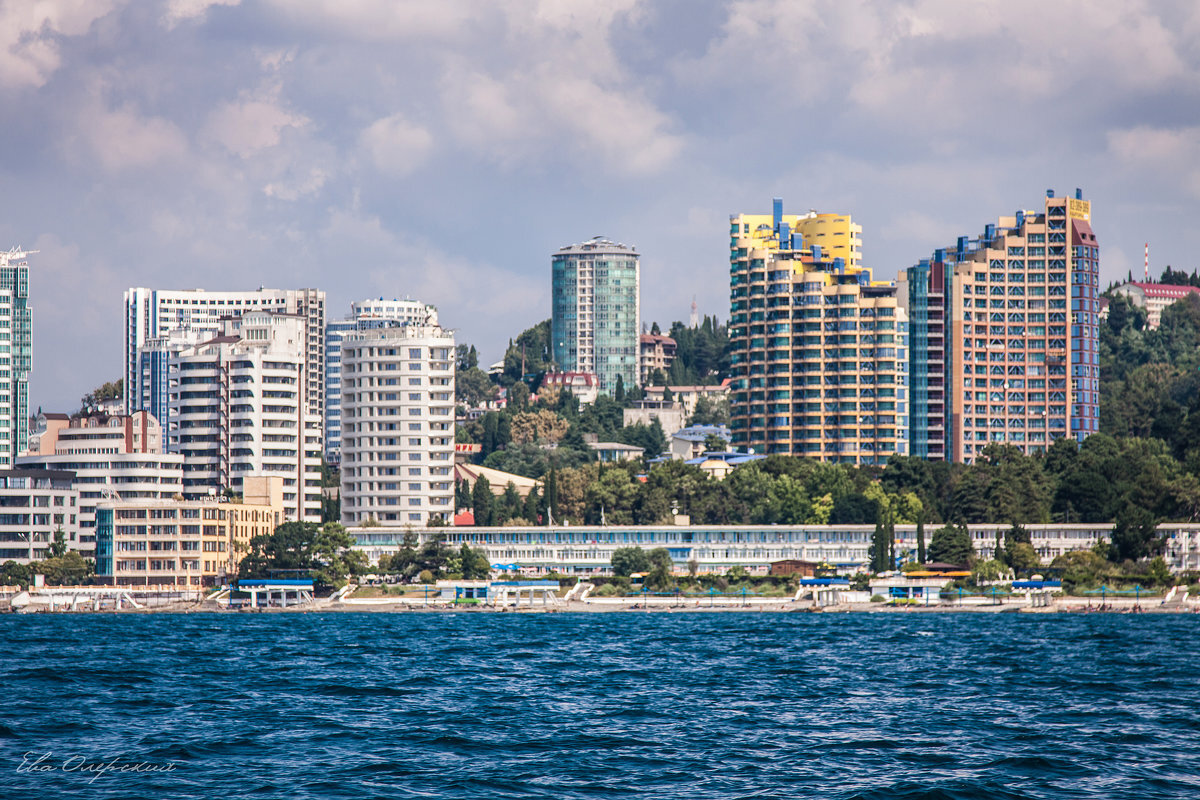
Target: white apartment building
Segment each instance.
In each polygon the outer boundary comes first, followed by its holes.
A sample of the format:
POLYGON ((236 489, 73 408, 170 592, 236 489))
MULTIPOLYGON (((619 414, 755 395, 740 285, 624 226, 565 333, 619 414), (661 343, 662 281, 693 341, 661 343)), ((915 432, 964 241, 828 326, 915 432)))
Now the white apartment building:
POLYGON ((32 469, 0 469, 0 563, 11 560, 23 564, 50 557, 50 547, 56 530, 62 529, 68 547, 78 540, 78 493, 73 487, 73 475, 69 472, 32 469))
POLYGON ((130 415, 94 415, 70 418, 63 414, 39 414, 36 431, 29 436, 29 451, 17 459, 18 466, 23 469, 61 470, 75 473, 74 484, 78 494, 78 536, 68 541, 69 546, 87 557, 93 556, 96 544, 96 505, 103 500, 169 500, 182 495, 183 455, 163 453, 163 432, 157 421, 145 411, 130 415))
POLYGON ((199 499, 224 490, 242 493, 244 476, 255 474, 283 478, 283 500, 288 520, 321 521, 321 476, 322 418, 303 402, 303 387, 308 383, 307 320, 303 316, 258 311, 225 322, 219 336, 184 351, 171 360, 168 373, 170 413, 167 434, 169 451, 183 455, 183 493, 186 499, 199 499))
POLYGON ((125 362, 124 379, 126 412, 141 409, 149 410, 168 426, 170 421, 154 403, 154 384, 149 363, 139 355, 139 349, 149 346, 159 352, 171 353, 170 335, 177 330, 213 334, 220 329, 223 321, 255 310, 297 315, 304 319, 305 380, 302 386, 304 399, 310 410, 320 418, 324 412, 324 376, 325 292, 314 288, 287 290, 261 288, 251 291, 164 290, 136 287, 125 291, 125 362))
POLYGON ((341 500, 342 520, 348 524, 362 524, 370 520, 396 525, 423 525, 434 519, 450 520, 453 512, 454 414, 454 389, 455 345, 453 332, 434 325, 393 326, 348 332, 342 341, 342 437, 341 500))
POLYGON ((341 433, 341 344, 346 332, 381 327, 397 323, 413 325, 438 325, 437 311, 434 306, 406 298, 388 300, 380 298, 356 302, 351 305, 351 314, 344 319, 327 323, 325 341, 325 449, 326 459, 332 466, 340 465, 341 433))

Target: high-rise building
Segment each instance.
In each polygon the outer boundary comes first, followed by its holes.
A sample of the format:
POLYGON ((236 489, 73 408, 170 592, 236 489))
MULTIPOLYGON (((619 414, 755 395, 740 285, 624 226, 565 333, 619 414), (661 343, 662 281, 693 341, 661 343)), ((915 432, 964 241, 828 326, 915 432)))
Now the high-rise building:
POLYGON ((639 382, 640 338, 640 278, 639 255, 633 247, 597 237, 583 243, 564 247, 552 256, 552 284, 551 357, 559 372, 595 373, 598 377, 600 391, 613 394, 619 376, 624 386, 630 388, 639 382))
POLYGON ((138 410, 149 410, 166 426, 171 422, 160 406, 162 369, 181 345, 195 344, 197 340, 172 335, 179 331, 198 333, 200 338, 209 338, 220 328, 222 320, 237 317, 248 311, 264 311, 302 316, 305 321, 305 384, 302 388, 304 401, 311 412, 321 419, 324 414, 324 377, 325 291, 309 288, 292 290, 260 289, 253 291, 210 292, 202 289, 182 290, 160 290, 145 288, 131 288, 125 292, 125 366, 124 385, 126 414, 138 410))
POLYGON ((303 387, 308 384, 307 320, 305 316, 255 311, 225 321, 218 336, 180 352, 169 364, 170 415, 167 430, 169 450, 183 455, 183 494, 186 499, 200 499, 224 489, 243 494, 243 478, 251 474, 283 477, 283 499, 288 520, 321 521, 321 459, 323 430, 321 420, 303 401, 303 387))
POLYGON ((1078 189, 1074 198, 1057 197, 1049 190, 1040 209, 1024 210, 987 225, 979 238, 960 237, 954 247, 936 250, 931 257, 906 270, 899 289, 912 324, 911 349, 913 395, 912 454, 929 458, 971 462, 990 441, 1014 445, 1027 453, 1044 452, 1055 439, 1070 436, 1078 440, 1098 431, 1099 363, 1098 356, 1099 246, 1090 224, 1091 207, 1078 189))
POLYGON ((438 325, 437 311, 434 306, 410 299, 397 299, 387 300, 380 298, 360 301, 352 304, 350 315, 341 320, 330 321, 326 327, 325 346, 325 455, 327 462, 334 466, 340 465, 341 429, 341 344, 346 332, 382 327, 395 323, 415 325, 438 325))
POLYGON ((342 520, 351 526, 373 520, 382 523, 424 525, 434 520, 450 522, 453 512, 454 480, 454 390, 455 346, 453 332, 434 325, 403 325, 394 323, 385 327, 346 332, 342 342, 342 431, 341 506, 342 520))
POLYGON ((731 217, 731 413, 733 445, 765 453, 779 453, 852 464, 883 464, 891 454, 907 454, 908 420, 907 318, 892 283, 872 282, 870 270, 861 266, 860 228, 846 215, 823 214, 783 215, 781 200, 775 199, 772 215, 741 214, 731 217), (826 244, 811 243, 810 234, 826 244))
POLYGON ((28 385, 32 364, 32 310, 28 304, 29 268, 25 257, 30 253, 17 248, 0 253, 0 338, 6 356, 0 369, 0 468, 12 468, 15 458, 25 447, 28 435, 29 408, 28 385))

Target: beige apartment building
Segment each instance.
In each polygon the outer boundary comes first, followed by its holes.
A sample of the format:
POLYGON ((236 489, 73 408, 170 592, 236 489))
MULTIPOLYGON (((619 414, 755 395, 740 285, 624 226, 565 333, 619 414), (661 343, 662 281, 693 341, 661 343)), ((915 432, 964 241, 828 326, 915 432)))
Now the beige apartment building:
POLYGON ((97 525, 96 570, 98 579, 116 585, 145 586, 217 586, 236 574, 241 560, 249 550, 249 543, 255 536, 271 534, 285 519, 282 478, 272 476, 247 476, 243 478, 244 494, 240 502, 221 502, 216 499, 187 501, 151 500, 100 503, 96 512, 97 525))

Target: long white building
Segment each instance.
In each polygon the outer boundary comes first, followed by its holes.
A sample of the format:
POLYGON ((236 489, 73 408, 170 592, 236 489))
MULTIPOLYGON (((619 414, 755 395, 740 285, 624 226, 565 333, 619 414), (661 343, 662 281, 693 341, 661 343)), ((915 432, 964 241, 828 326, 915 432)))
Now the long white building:
MULTIPOLYGON (((667 549, 677 572, 689 571, 693 561, 699 573, 724 573, 736 565, 756 574, 766 574, 772 562, 792 559, 831 564, 844 574, 867 570, 873 525, 747 526, 667 526, 462 527, 415 530, 421 543, 440 537, 454 548, 464 543, 483 550, 492 563, 516 564, 531 571, 570 574, 610 574, 613 550, 630 546, 667 549)), ((1046 563, 1067 552, 1090 549, 1099 539, 1111 537, 1112 523, 1025 524, 1039 557, 1046 563)), ((1199 562, 1200 523, 1162 523, 1157 529, 1170 541, 1168 565, 1177 571, 1199 562)), ((350 528, 355 546, 372 561, 399 551, 408 528, 385 526, 350 528)), ((979 558, 990 558, 998 535, 1012 527, 1008 523, 968 525, 973 546, 979 558)), ((896 525, 897 551, 916 548, 916 525, 896 525)), ((927 542, 937 526, 926 525, 927 542)))
POLYGON ((283 499, 288 520, 321 521, 321 474, 322 418, 303 402, 303 388, 307 383, 306 317, 259 311, 226 321, 221 334, 206 342, 185 350, 171 360, 168 373, 170 414, 167 433, 170 451, 183 455, 183 493, 186 499, 201 499, 214 492, 229 490, 241 494, 244 477, 251 474, 282 477, 283 499))
POLYGON ((221 327, 223 321, 254 310, 297 315, 304 319, 305 380, 302 386, 304 399, 311 412, 320 417, 324 414, 324 378, 325 292, 314 288, 285 290, 261 288, 251 291, 166 290, 135 287, 124 292, 125 312, 125 363, 124 380, 126 413, 142 409, 149 410, 167 425, 169 421, 155 403, 155 375, 165 375, 165 370, 156 374, 152 367, 154 360, 138 356, 141 348, 151 346, 158 352, 169 351, 170 334, 179 330, 215 334, 221 327))
POLYGON ((326 459, 332 466, 340 465, 341 437, 341 345, 346 332, 382 327, 395 324, 422 325, 438 325, 437 311, 434 306, 410 299, 390 299, 378 298, 352 303, 350 314, 345 319, 330 321, 326 327, 325 346, 325 447, 326 459))
POLYGON ((341 353, 342 384, 341 513, 345 524, 362 524, 372 520, 380 523, 423 526, 433 520, 449 520, 453 514, 454 408, 455 345, 453 332, 434 325, 398 325, 345 333, 341 353))

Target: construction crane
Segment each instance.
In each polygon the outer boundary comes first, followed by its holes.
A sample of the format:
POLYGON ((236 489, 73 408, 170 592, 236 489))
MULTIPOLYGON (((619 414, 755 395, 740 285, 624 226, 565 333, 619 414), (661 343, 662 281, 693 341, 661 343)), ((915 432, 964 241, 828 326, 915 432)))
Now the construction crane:
POLYGON ((18 246, 14 246, 8 251, 0 251, 0 267, 5 267, 10 266, 13 262, 17 262, 25 259, 28 255, 40 252, 39 250, 25 251, 18 246))

